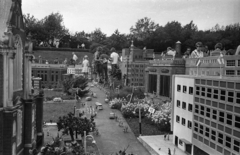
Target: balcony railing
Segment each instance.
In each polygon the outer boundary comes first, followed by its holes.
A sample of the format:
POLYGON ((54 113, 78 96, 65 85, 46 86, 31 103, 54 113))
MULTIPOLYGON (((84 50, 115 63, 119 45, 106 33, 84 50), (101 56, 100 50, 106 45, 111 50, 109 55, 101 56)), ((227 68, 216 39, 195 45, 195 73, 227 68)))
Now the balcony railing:
POLYGON ((162 58, 158 57, 160 58, 158 59, 151 60, 149 61, 151 66, 177 66, 175 65, 180 66, 184 66, 185 64, 185 59, 179 58, 174 58, 176 59, 170 58, 169 59, 165 57, 160 57, 162 58))
POLYGON ((67 66, 68 65, 62 64, 46 64, 36 63, 32 63, 32 67, 35 68, 66 68, 67 66))
POLYGON ((69 67, 67 70, 67 74, 78 74, 76 75, 82 74, 82 69, 80 68, 75 68, 69 67))

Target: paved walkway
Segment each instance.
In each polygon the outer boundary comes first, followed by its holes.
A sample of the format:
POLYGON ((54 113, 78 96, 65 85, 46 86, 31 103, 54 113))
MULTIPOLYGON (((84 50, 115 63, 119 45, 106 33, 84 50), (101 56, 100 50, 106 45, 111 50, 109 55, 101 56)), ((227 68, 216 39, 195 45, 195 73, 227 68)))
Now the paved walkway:
POLYGON ((153 136, 141 136, 139 139, 141 142, 148 150, 152 155, 168 155, 168 148, 170 148, 171 152, 172 155, 182 155, 187 155, 187 154, 175 146, 172 141, 172 135, 169 136, 169 140, 164 140, 164 135, 155 135, 153 136), (174 148, 175 150, 175 154, 174 153, 174 148))
MULTIPOLYGON (((95 136, 95 139, 99 148, 100 152, 104 155, 110 155, 124 149, 125 148, 129 145, 129 146, 126 152, 129 153, 134 153, 134 155, 150 155, 150 154, 142 144, 141 144, 130 129, 128 133, 124 133, 122 127, 119 127, 118 122, 112 119, 109 119, 110 113, 110 112, 114 112, 115 113, 120 117, 122 117, 121 113, 120 112, 120 111, 110 109, 108 103, 107 105, 104 101, 105 99, 105 95, 104 91, 96 87, 91 87, 92 91, 97 94, 97 98, 93 98, 93 100, 86 103, 86 106, 95 105, 95 102, 99 102, 103 104, 103 110, 99 110, 96 118, 95 119, 96 125, 99 130, 100 135, 99 136, 95 136)), ((127 124, 123 118, 122 118, 124 126, 128 125, 127 124)))

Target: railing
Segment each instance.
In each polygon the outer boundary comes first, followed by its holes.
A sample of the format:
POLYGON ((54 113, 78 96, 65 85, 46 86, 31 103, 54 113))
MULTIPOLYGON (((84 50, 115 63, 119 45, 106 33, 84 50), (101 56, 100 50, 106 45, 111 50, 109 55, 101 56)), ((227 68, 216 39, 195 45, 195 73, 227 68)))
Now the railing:
POLYGON ((150 60, 149 63, 150 61, 150 65, 154 66, 158 66, 173 65, 185 65, 185 59, 179 58, 174 58, 176 59, 169 58, 169 59, 165 57, 162 57, 162 60, 161 58, 159 59, 150 60))
POLYGON ((68 68, 67 70, 67 74, 82 74, 82 69, 80 68, 68 68))
MULTIPOLYGON (((222 64, 222 67, 240 67, 240 55, 226 55, 220 58, 224 60, 224 64, 222 64), (234 65, 229 65, 228 61, 229 62, 232 61, 234 62, 234 65)), ((220 67, 218 66, 220 65, 218 61, 219 56, 210 56, 206 57, 200 58, 201 63, 201 67, 210 67, 208 68, 214 67, 212 68, 216 67, 220 67)), ((187 58, 185 59, 186 61, 186 67, 196 67, 196 66, 198 59, 199 58, 187 58)))
POLYGON ((62 64, 46 64, 36 63, 32 63, 32 67, 35 68, 66 68, 67 66, 68 65, 62 64))

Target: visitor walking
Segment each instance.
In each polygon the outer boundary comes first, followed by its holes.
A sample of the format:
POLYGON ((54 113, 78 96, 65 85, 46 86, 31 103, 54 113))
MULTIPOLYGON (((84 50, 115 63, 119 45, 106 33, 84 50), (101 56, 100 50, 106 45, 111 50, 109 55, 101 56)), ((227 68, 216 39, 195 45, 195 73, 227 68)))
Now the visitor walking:
POLYGON ((168 150, 168 155, 171 155, 171 151, 169 147, 168 150))
POLYGON ((108 64, 109 56, 105 53, 107 52, 105 52, 101 54, 100 57, 102 68, 102 78, 104 79, 101 79, 105 81, 103 82, 107 82, 108 80, 108 64))
POLYGON ((111 51, 112 52, 110 56, 112 63, 112 75, 114 75, 115 74, 118 67, 117 64, 118 66, 119 57, 118 52, 117 54, 115 48, 111 48, 110 52, 111 51))
POLYGON ((64 59, 63 64, 67 65, 67 61, 68 63, 67 58, 65 58, 65 61, 64 59))
POLYGON ((82 71, 84 75, 85 78, 88 78, 89 65, 88 56, 86 55, 85 54, 84 59, 82 63, 82 71))
POLYGON ((82 46, 82 49, 85 49, 85 44, 83 42, 81 46, 82 46))
POLYGON ((78 58, 76 54, 73 52, 72 51, 73 58, 72 58, 74 62, 73 66, 74 64, 74 68, 76 63, 76 62, 78 58))
POLYGON ((100 60, 100 56, 103 50, 102 47, 98 47, 95 53, 94 54, 94 71, 96 74, 96 79, 95 79, 97 82, 101 82, 101 77, 100 79, 101 73, 102 68, 100 67, 102 67, 101 64, 100 60))

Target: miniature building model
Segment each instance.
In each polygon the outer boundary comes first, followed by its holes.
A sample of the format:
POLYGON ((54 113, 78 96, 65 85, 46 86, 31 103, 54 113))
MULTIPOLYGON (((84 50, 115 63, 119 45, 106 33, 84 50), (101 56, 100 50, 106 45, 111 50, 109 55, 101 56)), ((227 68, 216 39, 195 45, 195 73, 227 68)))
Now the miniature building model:
POLYGON ((145 72, 145 81, 146 79, 145 87, 145 91, 151 93, 169 98, 171 97, 172 77, 172 75, 177 74, 185 74, 185 60, 180 58, 177 58, 173 60, 156 60, 156 59, 148 61, 150 62, 150 63, 149 67, 146 68, 145 72))
POLYGON ((36 106, 42 106, 42 95, 37 94, 34 97, 31 91, 32 87, 31 71, 32 51, 32 42, 28 39, 26 39, 25 30, 21 8, 22 3, 21 0, 10 1, 8 0, 1 0, 0 5, 0 20, 1 18, 0 27, 0 155, 28 155, 31 148, 35 147, 35 144, 41 141, 43 137, 42 126, 42 108, 36 106))
POLYGON ((66 74, 67 72, 67 66, 62 64, 41 64, 35 63, 33 64, 32 65, 32 76, 35 77, 41 77, 42 80, 41 81, 42 87, 47 88, 58 88, 62 86, 61 83, 63 80, 63 74, 66 74))
POLYGON ((195 59, 186 59, 186 71, 192 75, 173 75, 173 92, 172 96, 173 106, 172 117, 173 143, 181 149, 189 154, 196 155, 200 154, 205 155, 235 155, 240 154, 240 78, 238 73, 240 70, 240 56, 226 56, 222 57, 221 64, 218 61, 218 57, 207 57, 201 58, 201 65, 196 68, 196 63, 194 63, 195 59), (222 64, 221 68, 218 66, 222 64))
POLYGON ((144 87, 145 80, 144 79, 144 71, 147 66, 148 66, 149 62, 152 58, 153 53, 153 49, 139 49, 133 46, 133 43, 129 49, 126 48, 122 50, 122 62, 121 66, 122 76, 124 76, 125 75, 128 80, 128 85, 138 87, 144 87))

